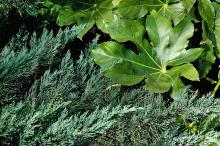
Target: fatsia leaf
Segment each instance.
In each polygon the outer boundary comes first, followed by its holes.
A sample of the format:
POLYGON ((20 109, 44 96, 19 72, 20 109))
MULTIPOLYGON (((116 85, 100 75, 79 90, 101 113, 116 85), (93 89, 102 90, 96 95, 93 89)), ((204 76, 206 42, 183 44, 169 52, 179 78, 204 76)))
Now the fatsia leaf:
POLYGON ((214 33, 216 41, 216 53, 219 59, 220 57, 220 4, 216 3, 213 4, 216 12, 215 23, 214 29, 214 33))
POLYGON ((214 25, 215 11, 213 6, 212 5, 211 1, 209 0, 198 0, 199 3, 198 4, 199 12, 202 18, 205 22, 207 22, 208 25, 210 30, 213 30, 214 25))
POLYGON ((192 8, 196 1, 197 0, 181 0, 182 3, 187 10, 189 12, 192 8))
POLYGON ((133 69, 134 68, 136 67, 134 65, 132 69, 131 66, 131 64, 127 62, 125 62, 117 64, 112 67, 107 71, 105 72, 105 76, 110 78, 118 83, 122 85, 132 85, 136 84, 140 82, 144 79, 145 76, 141 74, 135 73, 133 69), (128 79, 129 77, 129 81, 128 79))
POLYGON ((60 13, 58 16, 57 20, 57 24, 61 26, 66 25, 72 24, 76 23, 81 25, 84 24, 85 26, 85 31, 82 32, 80 36, 80 39, 89 29, 93 28, 92 27, 96 22, 97 21, 102 20, 99 22, 105 23, 105 19, 111 20, 113 18, 108 18, 113 16, 112 14, 112 10, 114 7, 112 0, 90 0, 92 1, 84 0, 73 0, 73 7, 68 6, 61 9, 60 13))
POLYGON ((154 9, 156 10, 163 15, 175 21, 175 25, 176 24, 186 17, 184 12, 185 8, 183 4, 180 0, 122 0, 116 5, 116 10, 114 11, 122 17, 130 18, 135 19, 144 17, 148 12, 154 9))
POLYGON ((185 50, 188 44, 188 40, 193 34, 193 25, 190 21, 185 19, 177 25, 173 27, 171 21, 167 18, 153 11, 147 18, 146 25, 146 29, 151 40, 150 44, 144 37, 143 26, 135 20, 127 20, 121 19, 117 20, 120 25, 116 23, 110 25, 118 25, 117 32, 108 31, 111 36, 119 35, 120 37, 116 36, 114 39, 124 42, 128 40, 134 42, 139 50, 138 55, 119 42, 111 41, 100 44, 92 53, 96 63, 103 69, 104 75, 110 78, 115 82, 124 85, 134 85, 145 79, 146 85, 146 89, 158 93, 168 92, 174 85, 177 80, 179 85, 181 85, 180 80, 181 76, 190 80, 195 81, 199 80, 199 76, 197 71, 191 63, 190 63, 199 57, 203 50, 199 48, 185 50), (136 25, 133 28, 132 22, 136 25), (140 37, 142 37, 142 41, 140 41, 140 37))
POLYGON ((181 74, 179 74, 183 77, 192 81, 199 81, 199 76, 198 72, 195 67, 191 64, 185 64, 181 66, 179 67, 181 67, 180 70, 182 70, 181 74))
POLYGON ((150 10, 155 9, 161 9, 159 8, 163 7, 164 3, 158 0, 122 0, 117 4, 116 9, 116 13, 123 17, 136 19, 139 18, 144 17, 150 10))
POLYGON ((183 4, 180 0, 90 0, 92 1, 84 0, 73 0, 71 5, 69 1, 68 1, 67 5, 61 8, 59 14, 57 18, 57 24, 61 26, 66 25, 75 24, 75 23, 80 25, 84 24, 86 29, 79 34, 79 38, 83 39, 82 38, 84 34, 88 32, 96 22, 98 28, 105 32, 108 26, 108 23, 113 23, 117 21, 117 19, 124 18, 122 17, 136 19, 144 17, 149 11, 155 9, 161 14, 165 16, 174 21, 175 25, 179 23, 180 21, 184 19, 185 15, 185 8, 183 4))
POLYGON ((202 77, 206 76, 212 68, 212 65, 215 63, 216 59, 216 55, 219 59, 220 57, 220 4, 213 2, 212 5, 215 10, 214 27, 214 31, 211 31, 208 26, 208 23, 203 23, 202 27, 203 31, 203 40, 201 43, 202 45, 205 49, 204 53, 202 55, 199 60, 200 66, 200 73, 202 77))
POLYGON ((120 3, 121 0, 112 0, 113 5, 116 6, 120 3))
POLYGON ((173 20, 175 25, 179 23, 180 21, 184 19, 185 15, 185 8, 181 2, 180 1, 177 3, 171 4, 169 5, 169 0, 167 2, 168 4, 164 3, 166 4, 158 11, 162 14, 172 20, 173 20))
POLYGON ((173 87, 173 92, 178 92, 178 90, 182 89, 185 87, 180 78, 181 76, 193 81, 198 81, 199 79, 199 75, 197 71, 193 65, 191 64, 185 64, 180 66, 179 66, 171 68, 171 69, 166 71, 166 73, 157 72, 152 74, 148 76, 147 77, 145 81, 146 83, 146 89, 153 92, 157 93, 161 93, 166 92, 172 87, 173 87))
POLYGON ((214 50, 214 43, 212 42, 215 42, 215 36, 209 29, 207 23, 206 24, 203 20, 202 25, 203 33, 202 35, 203 39, 201 43, 202 47, 204 48, 204 52, 202 54, 199 59, 199 63, 200 73, 201 77, 205 77, 209 72, 212 68, 212 65, 215 63, 216 59, 215 53, 214 50))
POLYGON ((196 8, 198 7, 192 7, 190 11, 186 13, 186 15, 189 19, 194 21, 195 23, 199 23, 200 22, 199 17, 196 12, 197 12, 196 8))
POLYGON ((136 20, 124 20, 119 18, 115 18, 115 19, 113 22, 112 20, 105 23, 99 23, 98 21, 97 26, 104 32, 110 34, 111 38, 116 40, 120 42, 132 41, 136 43, 134 44, 138 44, 137 45, 142 43, 143 36, 145 32, 144 26, 140 24, 140 22, 136 20))
POLYGON ((58 17, 57 18, 57 24, 59 24, 61 26, 65 24, 65 25, 69 25, 73 23, 74 19, 74 12, 71 6, 64 6, 61 10, 58 17))
MULTIPOLYGON (((187 51, 183 48, 186 48, 188 44, 188 39, 193 36, 194 29, 193 25, 190 21, 186 19, 173 28, 172 27, 172 23, 166 18, 162 16, 157 14, 153 14, 153 15, 148 16, 146 24, 146 29, 150 38, 153 43, 156 52, 161 61, 163 66, 170 65, 179 65, 185 63, 186 59, 190 59, 191 56, 192 58, 192 54, 197 54, 201 55, 197 52, 201 52, 201 50, 189 50, 187 51), (169 45, 169 48, 166 47, 169 45)), ((193 60, 188 60, 191 61, 193 60)))

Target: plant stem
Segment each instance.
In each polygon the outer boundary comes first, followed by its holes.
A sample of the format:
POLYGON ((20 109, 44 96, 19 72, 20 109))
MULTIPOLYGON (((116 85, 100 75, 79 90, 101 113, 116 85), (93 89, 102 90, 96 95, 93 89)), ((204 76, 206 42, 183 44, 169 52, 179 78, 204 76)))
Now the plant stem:
POLYGON ((220 85, 220 81, 219 79, 211 95, 212 96, 214 96, 216 93, 220 85))
POLYGON ((216 82, 214 79, 207 77, 204 78, 212 84, 217 84, 217 80, 216 82))

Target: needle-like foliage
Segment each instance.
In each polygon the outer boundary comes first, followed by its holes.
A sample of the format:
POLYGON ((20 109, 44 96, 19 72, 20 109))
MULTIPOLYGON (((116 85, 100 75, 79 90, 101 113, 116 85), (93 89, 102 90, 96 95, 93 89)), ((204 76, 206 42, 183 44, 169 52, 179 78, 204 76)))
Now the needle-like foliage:
POLYGON ((27 90, 31 85, 35 77, 36 78, 44 71, 56 61, 54 60, 60 60, 57 56, 62 50, 67 43, 73 40, 76 36, 82 29, 84 27, 74 27, 62 30, 60 29, 58 33, 54 36, 53 31, 49 32, 48 30, 44 30, 40 37, 37 37, 36 33, 33 34, 28 42, 29 34, 25 34, 21 32, 11 39, 7 46, 3 48, 0 54, 0 102, 4 103, 14 99, 20 99, 27 90))
MULTIPOLYGON (((36 82, 35 83, 25 97, 25 101, 8 105, 3 107, 0 112, 0 142, 4 145, 10 145, 16 142, 16 145, 35 145, 39 144, 44 145, 83 145, 84 143, 88 143, 97 136, 103 134, 116 123, 116 118, 122 116, 127 113, 133 112, 142 109, 135 106, 125 105, 126 106, 118 105, 113 108, 110 104, 102 107, 96 107, 93 111, 93 109, 82 112, 76 108, 84 105, 74 102, 81 99, 80 94, 74 94, 74 89, 76 88, 76 84, 74 84, 75 79, 74 72, 79 73, 73 66, 70 53, 68 51, 66 55, 63 59, 59 69, 53 72, 49 70, 46 71, 41 79, 40 83, 36 82)), ((78 83, 80 83, 79 79, 78 83)))
POLYGON ((190 92, 188 91, 183 94, 179 94, 179 98, 173 102, 169 105, 165 104, 163 99, 161 96, 157 96, 143 92, 145 89, 138 89, 136 90, 128 91, 118 103, 133 103, 132 105, 138 106, 144 108, 142 111, 136 112, 132 115, 117 121, 114 128, 111 129, 107 134, 97 138, 92 145, 119 145, 138 146, 147 145, 157 146, 161 145, 165 146, 188 145, 207 145, 212 143, 213 141, 216 142, 220 135, 218 128, 219 127, 220 113, 219 109, 220 107, 220 101, 211 97, 208 95, 203 97, 199 99, 196 99, 197 93, 190 92), (213 138, 212 141, 209 139, 213 138))
POLYGON ((181 145, 206 145, 218 142, 219 134, 218 129, 219 125, 220 105, 220 101, 207 95, 197 99, 197 93, 187 91, 176 96, 174 101, 166 103, 161 96, 148 93, 142 88, 132 89, 127 89, 111 83, 108 79, 102 77, 90 56, 90 50, 96 47, 97 43, 97 38, 87 47, 85 52, 81 54, 80 58, 75 63, 71 59, 69 51, 61 61, 59 69, 54 71, 50 70, 46 71, 39 81, 34 84, 26 95, 24 101, 3 106, 0 112, 0 142, 4 145, 61 145, 134 145, 140 146, 145 145, 151 145, 155 146, 160 145, 170 146, 181 145), (128 112, 127 116, 122 116, 128 112))

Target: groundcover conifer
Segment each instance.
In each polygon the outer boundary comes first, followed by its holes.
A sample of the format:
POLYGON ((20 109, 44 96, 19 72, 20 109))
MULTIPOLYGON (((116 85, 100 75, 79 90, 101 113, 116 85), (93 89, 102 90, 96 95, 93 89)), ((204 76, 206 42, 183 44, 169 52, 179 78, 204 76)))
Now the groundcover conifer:
POLYGON ((73 0, 69 1, 49 0, 6 0, 0 2, 0 122, 0 146, 84 146, 88 145, 95 146, 200 146, 220 146, 220 101, 218 97, 218 89, 220 84, 219 69, 219 36, 220 0, 96 0, 73 0), (200 90, 198 84, 208 83, 200 90))

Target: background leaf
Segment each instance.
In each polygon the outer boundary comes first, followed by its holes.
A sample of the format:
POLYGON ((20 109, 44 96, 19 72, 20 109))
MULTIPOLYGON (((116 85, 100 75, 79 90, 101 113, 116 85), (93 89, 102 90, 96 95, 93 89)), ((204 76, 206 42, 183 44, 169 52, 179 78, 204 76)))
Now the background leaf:
POLYGON ((65 7, 62 9, 61 10, 59 16, 58 14, 58 18, 57 22, 60 26, 73 24, 75 23, 79 25, 85 25, 85 29, 81 33, 79 36, 79 38, 83 39, 82 38, 93 26, 96 22, 96 21, 101 20, 103 20, 99 22, 105 23, 105 19, 111 20, 113 19, 109 19, 109 13, 111 14, 114 7, 114 6, 111 0, 102 0, 96 1, 78 0, 74 0, 73 2, 73 6, 71 9, 71 6, 65 7))
POLYGON ((197 0, 181 0, 181 2, 187 10, 189 12, 192 8, 196 1, 197 0))
POLYGON ((212 5, 211 1, 209 0, 198 0, 198 4, 199 12, 202 18, 205 22, 207 22, 208 25, 210 30, 213 30, 214 25, 215 11, 213 6, 212 5))

